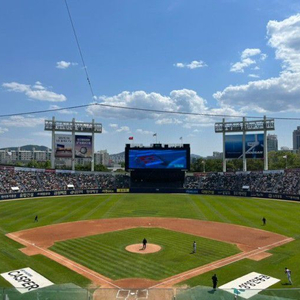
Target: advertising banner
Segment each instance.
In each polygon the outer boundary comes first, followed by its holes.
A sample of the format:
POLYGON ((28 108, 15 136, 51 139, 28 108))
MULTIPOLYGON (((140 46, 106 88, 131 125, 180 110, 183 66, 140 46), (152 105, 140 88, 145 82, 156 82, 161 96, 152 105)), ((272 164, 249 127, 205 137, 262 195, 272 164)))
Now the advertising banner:
POLYGON ((23 294, 24 293, 30 292, 35 290, 53 285, 53 283, 41 275, 30 268, 23 268, 25 269, 21 269, 12 271, 6 273, 2 273, 1 276, 14 286, 19 292, 23 294))
POLYGON ((248 299, 254 296, 263 290, 280 281, 281 280, 266 275, 254 272, 252 272, 248 274, 237 279, 227 283, 219 287, 220 288, 245 299, 248 299))
POLYGON ((64 134, 55 134, 55 157, 58 158, 72 158, 72 135, 64 134))
POLYGON ((92 145, 93 141, 92 140, 92 136, 86 135, 76 135, 75 138, 75 157, 78 158, 92 158, 92 145))
MULTIPOLYGON (((264 134, 247 134, 245 137, 245 146, 246 158, 263 158, 264 142, 264 134)), ((243 136, 241 135, 226 135, 225 138, 225 155, 226 159, 242 158, 243 156, 243 141, 242 143, 243 136)))

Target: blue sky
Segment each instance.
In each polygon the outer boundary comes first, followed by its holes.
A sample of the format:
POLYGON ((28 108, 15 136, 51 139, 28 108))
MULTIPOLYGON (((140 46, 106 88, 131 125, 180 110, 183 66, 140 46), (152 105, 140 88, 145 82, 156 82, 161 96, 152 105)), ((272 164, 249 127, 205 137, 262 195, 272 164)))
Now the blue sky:
MULTIPOLYGON (((11 0, 3 2, 0 14, 0 37, 1 41, 0 56, 0 114, 6 114, 92 103, 94 101, 112 105, 188 112, 254 116, 298 117, 300 108, 300 1, 258 0, 153 0, 149 1, 133 0, 90 1, 74 0, 68 2, 96 98, 92 98, 75 41, 65 5, 63 0, 43 1, 34 0, 22 1, 11 0)), ((54 116, 60 120, 69 120, 74 117, 80 121, 89 121, 93 118, 103 124, 104 132, 96 137, 96 150, 106 149, 111 153, 122 152, 130 136, 134 136, 134 142, 148 145, 155 141, 152 134, 156 133, 161 143, 179 143, 182 136, 183 142, 191 144, 192 154, 211 155, 213 151, 221 151, 221 136, 214 133, 213 123, 222 118, 195 117, 161 114, 154 114, 95 107, 85 109, 6 118, 0 118, 0 147, 17 146, 32 143, 50 146, 50 135, 43 130, 44 120, 54 116)), ((300 121, 276 121, 275 126, 280 146, 292 147, 292 130, 300 125, 300 121)))

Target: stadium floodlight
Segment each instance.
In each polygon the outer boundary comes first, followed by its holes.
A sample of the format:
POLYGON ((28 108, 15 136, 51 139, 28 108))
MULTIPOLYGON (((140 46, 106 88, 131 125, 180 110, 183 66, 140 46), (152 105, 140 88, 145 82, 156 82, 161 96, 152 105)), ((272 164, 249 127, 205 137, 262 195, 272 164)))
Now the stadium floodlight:
MULTIPOLYGON (((267 131, 275 130, 275 124, 274 119, 267 119, 265 115, 262 120, 246 121, 246 118, 244 116, 242 121, 234 122, 225 122, 225 119, 223 117, 223 121, 215 123, 215 133, 223 133, 223 172, 226 172, 225 139, 225 133, 234 133, 241 132, 243 133, 242 140, 243 149, 242 153, 243 163, 243 171, 247 171, 246 160, 246 132, 260 131, 264 131, 264 140, 263 144, 264 150, 264 170, 268 170, 268 163, 267 140, 267 131)), ((247 150, 249 152, 254 149, 256 145, 253 144, 251 148, 247 150)))
MULTIPOLYGON (((72 170, 75 170, 75 132, 86 133, 91 133, 92 135, 89 143, 91 144, 91 171, 94 171, 94 133, 102 133, 102 123, 95 123, 94 119, 90 122, 76 122, 74 117, 71 121, 59 121, 55 120, 55 117, 52 117, 52 120, 45 120, 45 124, 44 131, 52 131, 52 141, 51 164, 51 168, 55 169, 55 132, 71 132, 72 134, 71 145, 70 149, 68 149, 71 153, 72 159, 72 170)), ((67 157, 67 149, 61 149, 59 150, 64 150, 64 154, 67 157)))

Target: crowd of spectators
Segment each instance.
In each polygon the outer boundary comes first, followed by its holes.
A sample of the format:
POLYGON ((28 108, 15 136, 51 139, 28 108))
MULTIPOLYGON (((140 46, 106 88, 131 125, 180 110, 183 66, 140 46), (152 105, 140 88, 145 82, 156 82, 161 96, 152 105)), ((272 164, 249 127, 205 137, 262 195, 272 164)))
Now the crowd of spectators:
MULTIPOLYGON (((0 170, 0 194, 16 192, 16 191, 25 192, 76 189, 105 189, 130 188, 130 176, 127 174, 103 173, 68 172, 44 172, 22 171, 14 171, 12 168, 7 170, 0 170)), ((300 170, 287 170, 289 171, 265 172, 248 172, 226 173, 216 173, 188 174, 185 178, 184 188, 189 189, 229 190, 230 191, 245 191, 296 195, 300 195, 300 170)))
POLYGON ((250 172, 228 173, 212 173, 202 174, 199 177, 197 174, 186 176, 184 187, 190 189, 206 189, 213 190, 246 191, 283 194, 300 195, 300 171, 296 170, 292 171, 290 170, 286 172, 282 171, 274 172, 250 172))
POLYGON ((128 175, 120 175, 108 173, 70 173, 62 172, 63 173, 48 172, 15 171, 11 169, 7 170, 0 170, 0 194, 16 192, 17 191, 21 192, 44 191, 58 190, 77 189, 104 189, 125 188, 129 188, 130 178, 128 175))

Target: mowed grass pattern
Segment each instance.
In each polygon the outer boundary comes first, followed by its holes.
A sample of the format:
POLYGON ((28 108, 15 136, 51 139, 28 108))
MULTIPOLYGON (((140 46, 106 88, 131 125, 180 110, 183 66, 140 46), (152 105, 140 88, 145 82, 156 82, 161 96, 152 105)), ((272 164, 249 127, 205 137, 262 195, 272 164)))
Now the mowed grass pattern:
MULTIPOLYGON (((300 274, 298 270, 300 265, 300 228, 299 224, 300 216, 300 203, 250 198, 228 197, 208 195, 140 194, 104 194, 102 195, 95 195, 30 199, 16 201, 0 202, 0 273, 6 272, 19 268, 30 267, 46 277, 53 282, 58 284, 72 282, 81 286, 86 286, 91 282, 80 275, 41 255, 29 257, 18 250, 24 247, 8 238, 4 235, 10 232, 58 223, 89 219, 95 219, 129 217, 172 217, 198 219, 237 224, 271 231, 295 238, 296 241, 272 250, 272 256, 260 262, 245 260, 217 270, 220 275, 220 284, 227 279, 239 277, 253 271, 258 270, 267 274, 281 279, 285 282, 286 278, 282 268, 289 267, 293 272, 293 287, 300 287, 300 274), (263 227, 261 221, 262 217, 266 217, 268 225, 263 227), (34 216, 39 215, 39 223, 34 223, 34 216)), ((190 286, 211 283, 211 274, 205 274, 189 282, 190 286)), ((0 286, 6 287, 10 284, 0 276, 0 286)), ((288 287, 279 283, 274 287, 288 287)))
POLYGON ((163 229, 153 228, 136 228, 93 236, 65 241, 57 243, 50 249, 112 279, 133 278, 145 278, 159 280, 217 260, 240 252, 235 245, 230 244, 163 229), (145 236, 149 243, 159 244, 163 248, 159 252, 146 255, 131 253, 124 249, 128 245, 140 243, 145 236), (195 254, 192 253, 193 248, 192 246, 194 240, 197 244, 197 250, 195 254))

